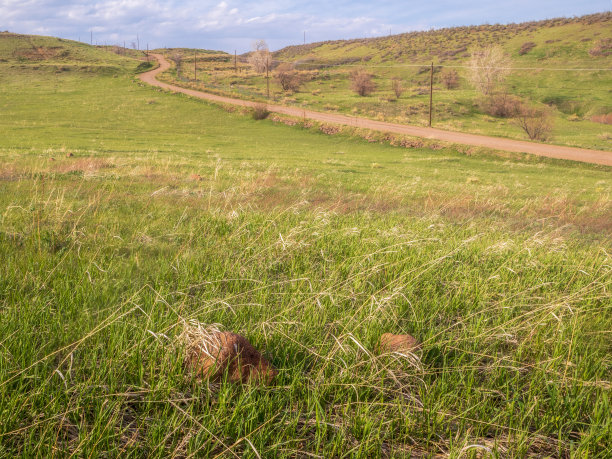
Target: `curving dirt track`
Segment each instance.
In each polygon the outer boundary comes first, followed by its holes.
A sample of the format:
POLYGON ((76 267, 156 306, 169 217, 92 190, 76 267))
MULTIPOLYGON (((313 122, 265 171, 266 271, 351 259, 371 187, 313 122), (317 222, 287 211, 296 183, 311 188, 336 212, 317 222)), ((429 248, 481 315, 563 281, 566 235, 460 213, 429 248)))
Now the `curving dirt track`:
MULTIPOLYGON (((448 142, 489 148, 513 152, 527 153, 542 156, 612 166, 612 152, 578 148, 507 139, 466 133, 447 131, 440 129, 397 124, 338 114, 325 113, 292 107, 268 104, 268 109, 273 112, 330 123, 352 126, 380 131, 396 133, 448 142)), ((184 88, 158 81, 155 76, 165 71, 170 67, 170 63, 160 54, 150 54, 157 59, 160 64, 158 68, 139 75, 140 80, 151 85, 176 92, 180 92, 195 97, 221 103, 250 107, 255 106, 255 102, 220 96, 200 91, 184 88)))

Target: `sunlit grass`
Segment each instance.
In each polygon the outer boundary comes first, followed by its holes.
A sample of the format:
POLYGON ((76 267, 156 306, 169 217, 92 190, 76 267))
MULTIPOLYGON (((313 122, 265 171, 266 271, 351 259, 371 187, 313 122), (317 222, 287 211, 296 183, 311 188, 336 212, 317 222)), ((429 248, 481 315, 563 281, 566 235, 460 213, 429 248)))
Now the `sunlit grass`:
POLYGON ((114 456, 287 457, 300 455, 382 457, 445 454, 455 457, 491 452, 498 456, 604 456, 612 439, 610 418, 611 240, 611 169, 539 158, 510 159, 489 155, 467 156, 452 150, 407 149, 251 119, 198 101, 137 85, 130 77, 74 72, 50 73, 1 66, 0 239, 0 456, 114 456), (177 338, 190 319, 244 334, 280 371, 275 386, 210 385, 192 378, 183 367, 184 350, 177 338), (422 345, 414 353, 378 355, 373 350, 383 332, 413 334, 422 345))

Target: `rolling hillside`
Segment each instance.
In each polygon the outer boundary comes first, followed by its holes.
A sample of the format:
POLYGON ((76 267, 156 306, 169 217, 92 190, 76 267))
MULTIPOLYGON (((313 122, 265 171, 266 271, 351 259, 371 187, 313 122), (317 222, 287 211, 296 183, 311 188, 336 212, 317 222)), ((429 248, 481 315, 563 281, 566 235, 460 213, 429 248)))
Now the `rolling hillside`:
POLYGON ((274 57, 279 60, 328 65, 356 63, 374 65, 383 63, 398 64, 418 64, 427 65, 432 61, 436 64, 452 64, 464 62, 469 57, 471 49, 494 43, 501 45, 513 58, 517 66, 527 66, 535 63, 551 65, 560 64, 581 67, 585 63, 609 64, 612 53, 612 13, 608 12, 575 18, 564 18, 505 25, 487 25, 447 28, 421 32, 414 32, 377 38, 330 41, 288 47, 275 52, 274 57), (523 47, 527 42, 533 45, 523 47), (603 45, 602 50, 595 49, 603 45))
MULTIPOLYGON (((375 38, 325 42, 285 48, 273 53, 274 68, 286 63, 300 72, 302 83, 297 91, 284 91, 272 75, 270 82, 270 99, 277 103, 342 113, 403 124, 426 125, 428 121, 430 66, 434 62, 434 126, 443 129, 519 139, 526 139, 526 134, 510 117, 497 115, 495 109, 489 108, 468 80, 468 63, 473 50, 492 44, 501 46, 510 59, 512 68, 502 89, 503 95, 518 99, 524 104, 551 112, 552 130, 546 141, 555 144, 612 150, 612 128, 604 122, 612 117, 612 13, 602 13, 583 17, 504 25, 489 25, 452 28, 375 38), (351 90, 350 72, 362 68, 372 74, 376 89, 370 96, 360 97, 351 90), (445 87, 442 76, 449 71, 457 72, 457 85, 451 89, 445 87), (393 79, 401 80, 402 92, 398 98, 392 89, 393 79)), ((267 99, 267 83, 265 75, 254 72, 247 64, 247 55, 242 56, 236 72, 232 56, 219 54, 216 59, 198 59, 198 74, 194 75, 194 58, 186 53, 181 75, 171 72, 165 75, 167 81, 220 94, 255 99, 267 99)))
POLYGON ((147 59, 143 52, 116 47, 104 46, 93 46, 80 42, 61 38, 0 32, 0 64, 8 65, 13 68, 21 68, 35 70, 42 69, 62 71, 76 70, 118 72, 132 72, 147 59))

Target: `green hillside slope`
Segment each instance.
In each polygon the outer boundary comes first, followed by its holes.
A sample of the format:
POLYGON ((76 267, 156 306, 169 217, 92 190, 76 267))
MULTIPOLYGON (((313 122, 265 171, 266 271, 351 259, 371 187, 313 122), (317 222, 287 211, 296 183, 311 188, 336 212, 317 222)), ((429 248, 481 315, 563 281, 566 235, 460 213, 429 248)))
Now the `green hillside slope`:
POLYGON ((116 47, 93 46, 80 42, 53 37, 17 34, 6 32, 0 32, 0 64, 9 64, 14 68, 49 69, 61 71, 80 70, 118 72, 132 72, 147 58, 143 52, 116 47))
MULTIPOLYGON (((490 25, 451 28, 376 38, 326 42, 289 47, 273 53, 274 62, 270 80, 270 99, 278 103, 302 106, 324 111, 335 111, 375 119, 407 124, 427 125, 429 117, 430 64, 434 63, 433 125, 444 129, 520 139, 527 138, 526 134, 510 116, 503 116, 477 93, 468 78, 468 63, 473 52, 484 46, 499 45, 509 57, 511 70, 500 92, 529 106, 550 112, 552 129, 545 141, 558 144, 612 150, 612 126, 601 121, 612 122, 612 13, 603 13, 578 18, 562 19, 506 25, 490 25), (362 68, 371 73, 377 90, 365 97, 360 97, 351 90, 350 72, 362 68), (299 71, 303 83, 297 91, 284 91, 275 78, 276 70, 283 63, 299 71), (442 76, 448 72, 457 72, 457 86, 448 90, 442 76), (391 88, 394 79, 400 79, 403 90, 399 99, 391 88)), ((231 56, 223 55, 214 61, 201 59, 197 62, 198 72, 195 76, 193 58, 187 53, 180 77, 172 69, 165 78, 176 83, 238 97, 253 99, 267 99, 267 81, 265 75, 254 72, 248 65, 247 56, 242 56, 236 70, 231 56)))

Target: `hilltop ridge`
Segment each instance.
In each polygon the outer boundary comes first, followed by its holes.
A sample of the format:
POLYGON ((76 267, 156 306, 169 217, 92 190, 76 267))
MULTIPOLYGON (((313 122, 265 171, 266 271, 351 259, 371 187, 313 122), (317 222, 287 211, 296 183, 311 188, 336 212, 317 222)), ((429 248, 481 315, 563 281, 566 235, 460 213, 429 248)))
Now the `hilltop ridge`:
POLYGON ((273 53, 276 59, 285 60, 318 59, 329 63, 346 64, 353 62, 368 63, 378 63, 391 62, 406 63, 418 60, 425 62, 448 63, 461 60, 469 57, 469 49, 492 43, 500 44, 516 58, 549 60, 589 59, 609 56, 612 37, 612 12, 603 12, 574 18, 560 18, 519 23, 453 27, 422 31, 417 31, 380 37, 343 40, 333 40, 286 47, 273 53), (608 48, 598 52, 593 49, 602 44, 608 48), (523 43, 534 43, 530 49, 522 48, 523 43))

